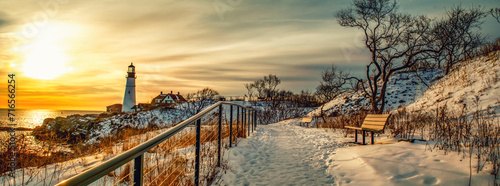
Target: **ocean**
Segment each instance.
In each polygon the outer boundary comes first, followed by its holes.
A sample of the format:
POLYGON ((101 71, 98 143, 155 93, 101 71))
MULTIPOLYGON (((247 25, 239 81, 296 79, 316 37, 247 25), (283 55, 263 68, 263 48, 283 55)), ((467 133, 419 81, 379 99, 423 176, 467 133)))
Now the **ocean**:
MULTIPOLYGON (((16 109, 14 113, 17 126, 18 127, 34 128, 43 124, 43 120, 46 118, 65 117, 71 115, 78 114, 82 115, 87 114, 99 114, 105 111, 92 111, 70 110, 60 110, 38 109, 16 109)), ((0 109, 0 126, 7 126, 10 122, 8 116, 8 109, 0 109)))

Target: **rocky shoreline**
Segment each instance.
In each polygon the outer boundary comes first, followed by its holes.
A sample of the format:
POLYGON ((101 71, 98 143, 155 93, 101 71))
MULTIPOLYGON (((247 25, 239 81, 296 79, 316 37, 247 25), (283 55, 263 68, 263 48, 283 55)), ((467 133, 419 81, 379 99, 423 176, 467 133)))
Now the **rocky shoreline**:
POLYGON ((68 143, 77 143, 87 139, 89 136, 91 131, 98 127, 98 123, 108 118, 113 116, 117 114, 111 114, 103 113, 101 114, 91 114, 81 115, 77 114, 64 117, 48 118, 44 119, 43 124, 34 128, 32 135, 38 140, 45 140, 62 141, 68 143))

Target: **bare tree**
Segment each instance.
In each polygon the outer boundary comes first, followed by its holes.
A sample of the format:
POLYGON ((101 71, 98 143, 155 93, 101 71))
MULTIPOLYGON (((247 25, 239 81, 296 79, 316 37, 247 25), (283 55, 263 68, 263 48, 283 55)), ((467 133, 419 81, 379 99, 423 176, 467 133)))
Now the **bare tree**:
POLYGON ((302 90, 300 94, 295 96, 297 96, 297 101, 301 107, 315 107, 319 105, 317 98, 314 93, 307 90, 302 90))
POLYGON ((286 90, 276 90, 276 94, 275 95, 276 99, 274 100, 290 101, 292 100, 295 95, 292 91, 286 90))
POLYGON ((397 13, 396 9, 397 5, 396 1, 382 0, 353 0, 352 8, 344 9, 340 10, 337 14, 338 22, 341 26, 362 29, 364 36, 364 41, 365 47, 371 52, 371 62, 367 65, 366 76, 366 80, 357 79, 359 86, 370 101, 372 107, 372 111, 376 113, 383 113, 385 105, 385 95, 388 81, 391 76, 396 72, 407 69, 420 62, 427 60, 430 53, 434 51, 428 47, 431 41, 428 37, 428 33, 430 29, 430 19, 423 16, 415 17, 405 14, 397 13))
POLYGON ((467 10, 459 6, 457 6, 448 11, 445 19, 436 22, 431 32, 434 41, 434 47, 437 52, 433 55, 438 66, 438 68, 443 68, 446 74, 448 74, 454 65, 458 62, 470 58, 480 45, 484 44, 485 37, 481 35, 478 31, 482 22, 481 20, 486 16, 486 12, 482 11, 479 7, 473 7, 467 10), (440 63, 444 62, 444 64, 440 63))
POLYGON ((350 79, 350 73, 344 70, 339 68, 333 64, 330 69, 326 69, 321 72, 321 79, 320 84, 316 89, 316 96, 323 101, 329 101, 335 99, 339 95, 350 89, 347 85, 349 85, 350 79))
POLYGON ((194 93, 189 93, 187 96, 189 103, 188 101, 189 112, 194 115, 200 112, 206 107, 216 102, 215 98, 220 94, 215 90, 208 87, 207 87, 194 93))
POLYGON ((257 91, 259 99, 260 98, 264 98, 266 99, 276 97, 277 92, 276 88, 281 82, 281 81, 276 75, 270 74, 268 76, 264 76, 263 79, 261 79, 254 81, 254 83, 249 84, 245 84, 243 85, 247 88, 248 94, 253 94, 253 91, 257 91))
POLYGON ((264 76, 263 80, 265 87, 264 92, 265 90, 266 95, 266 98, 271 98, 275 97, 276 91, 277 93, 276 88, 281 82, 281 81, 276 75, 270 74, 268 76, 264 76))
POLYGON ((493 8, 488 12, 498 21, 496 22, 500 23, 500 8, 494 8, 493 10, 493 8))
POLYGON ((245 84, 244 85, 247 90, 247 91, 249 98, 250 102, 252 99, 250 98, 252 98, 254 91, 255 93, 256 87, 255 89, 255 84, 249 83, 245 84))
POLYGON ((259 98, 263 98, 265 94, 265 84, 264 80, 260 79, 261 80, 256 80, 253 84, 253 85, 255 88, 258 94, 258 95, 259 98))

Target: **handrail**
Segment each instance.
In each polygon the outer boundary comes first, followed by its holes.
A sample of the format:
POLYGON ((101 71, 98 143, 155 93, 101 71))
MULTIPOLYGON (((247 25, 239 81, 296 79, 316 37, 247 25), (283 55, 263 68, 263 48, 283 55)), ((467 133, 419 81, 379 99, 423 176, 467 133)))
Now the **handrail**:
MULTIPOLYGON (((255 110, 252 108, 245 107, 235 103, 220 101, 211 106, 164 132, 153 138, 141 144, 118 155, 108 160, 81 173, 63 181, 57 184, 57 186, 62 186, 69 185, 67 186, 80 185, 87 185, 106 175, 110 172, 131 161, 134 159, 141 158, 142 155, 149 150, 168 139, 185 128, 189 125, 197 121, 210 112, 220 106, 225 105, 233 105, 248 110, 255 110)), ((141 167, 142 170, 142 164, 141 167)))

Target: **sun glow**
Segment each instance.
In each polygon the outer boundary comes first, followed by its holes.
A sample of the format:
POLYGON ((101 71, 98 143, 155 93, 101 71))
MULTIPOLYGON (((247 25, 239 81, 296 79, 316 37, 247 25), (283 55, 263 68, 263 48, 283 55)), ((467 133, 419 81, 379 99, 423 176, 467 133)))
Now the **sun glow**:
POLYGON ((64 52, 60 51, 58 47, 52 46, 47 46, 45 47, 38 47, 33 49, 28 53, 26 54, 25 59, 24 67, 23 69, 24 75, 37 79, 52 79, 59 76, 67 71, 66 64, 66 56, 64 52))
POLYGON ((24 64, 22 70, 25 76, 37 79, 53 79, 67 72, 72 69, 66 67, 67 60, 67 56, 59 41, 63 39, 56 32, 52 32, 53 28, 43 32, 38 35, 32 40, 31 40, 29 45, 25 46, 24 64))

